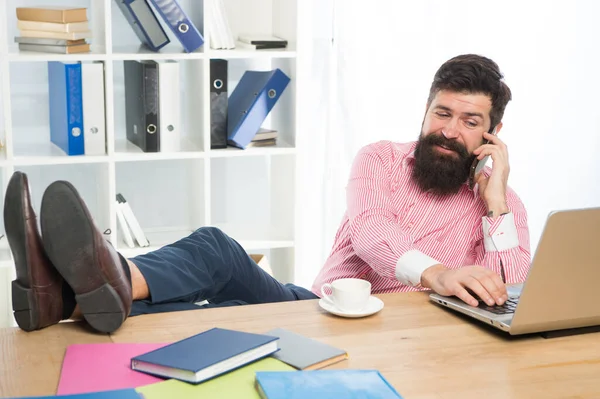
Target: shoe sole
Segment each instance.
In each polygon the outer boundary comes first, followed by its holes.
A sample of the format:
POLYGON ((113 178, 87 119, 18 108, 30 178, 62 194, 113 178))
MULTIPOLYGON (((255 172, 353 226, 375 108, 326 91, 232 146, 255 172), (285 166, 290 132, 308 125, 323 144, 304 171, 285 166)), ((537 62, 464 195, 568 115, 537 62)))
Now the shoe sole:
POLYGON ((46 190, 43 196, 40 216, 43 240, 45 249, 49 258, 67 282, 74 290, 76 300, 85 319, 95 330, 108 333, 118 329, 127 316, 124 306, 117 292, 109 283, 100 269, 97 258, 98 252, 95 245, 94 236, 95 227, 86 209, 75 188, 68 182, 61 181, 52 183, 46 190), (88 287, 88 281, 105 281, 101 285, 92 289, 88 287))
POLYGON ((22 175, 16 183, 11 179, 6 194, 4 211, 5 231, 11 231, 10 235, 6 234, 14 259, 17 274, 20 278, 11 282, 13 314, 18 326, 25 331, 31 331, 39 329, 39 305, 34 291, 31 287, 31 277, 28 269, 27 238, 25 230, 24 207, 23 189, 25 188, 25 180, 22 175), (18 184, 18 189, 11 189, 10 184, 14 184, 18 184))

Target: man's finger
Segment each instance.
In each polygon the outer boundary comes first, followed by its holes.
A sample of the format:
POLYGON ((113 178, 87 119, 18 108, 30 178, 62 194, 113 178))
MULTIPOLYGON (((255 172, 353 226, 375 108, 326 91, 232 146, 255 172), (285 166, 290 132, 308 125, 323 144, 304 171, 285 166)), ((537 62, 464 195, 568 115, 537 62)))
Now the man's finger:
POLYGON ((470 276, 465 279, 463 284, 465 288, 473 293, 487 304, 491 306, 495 305, 495 299, 487 289, 483 285, 477 278, 470 276))
POLYGON ((465 288, 460 285, 456 285, 458 286, 452 291, 454 291, 454 295, 462 300, 466 303, 470 305, 475 307, 478 305, 478 301, 471 295, 469 293, 465 288))
POLYGON ((486 273, 482 275, 477 277, 476 277, 478 281, 489 295, 493 303, 490 306, 495 304, 502 305, 505 300, 504 295, 506 295, 506 287, 502 282, 499 276, 494 273, 486 273))

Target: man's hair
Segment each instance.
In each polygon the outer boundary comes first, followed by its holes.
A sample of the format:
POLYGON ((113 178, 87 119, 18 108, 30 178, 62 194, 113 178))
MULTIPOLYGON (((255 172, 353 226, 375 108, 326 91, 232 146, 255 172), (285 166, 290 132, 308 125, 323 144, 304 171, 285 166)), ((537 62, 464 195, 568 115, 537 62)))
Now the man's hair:
POLYGON ((488 58, 473 54, 466 54, 454 57, 447 61, 439 68, 434 77, 430 90, 429 97, 427 103, 430 105, 437 93, 442 90, 464 93, 477 94, 483 94, 490 97, 492 104, 490 113, 491 123, 490 130, 498 124, 502 119, 507 104, 512 98, 511 92, 509 88, 503 80, 503 76, 495 62, 488 58))

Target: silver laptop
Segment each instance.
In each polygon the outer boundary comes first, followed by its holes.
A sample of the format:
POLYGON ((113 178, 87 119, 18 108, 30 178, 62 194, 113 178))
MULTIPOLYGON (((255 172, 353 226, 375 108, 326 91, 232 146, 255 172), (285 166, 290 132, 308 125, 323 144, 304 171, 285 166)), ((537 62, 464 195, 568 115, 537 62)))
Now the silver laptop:
POLYGON ((430 300, 437 304, 453 309, 514 335, 600 325, 600 208, 583 209, 555 211, 549 214, 525 283, 508 287, 509 300, 502 306, 489 307, 481 300, 479 307, 472 307, 456 297, 448 297, 430 293, 430 300))

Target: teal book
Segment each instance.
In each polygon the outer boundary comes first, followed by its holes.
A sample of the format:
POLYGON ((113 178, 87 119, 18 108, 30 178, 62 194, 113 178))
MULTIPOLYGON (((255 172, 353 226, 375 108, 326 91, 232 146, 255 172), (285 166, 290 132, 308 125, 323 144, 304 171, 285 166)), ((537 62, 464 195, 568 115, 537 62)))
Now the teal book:
POLYGON ((120 390, 114 390, 98 392, 79 394, 55 396, 47 396, 25 397, 21 397, 17 399, 37 399, 54 398, 58 397, 62 399, 143 399, 143 396, 133 389, 122 389, 120 390))
POLYGON ((402 397, 377 370, 316 370, 312 371, 272 372, 256 372, 256 388, 263 399, 303 399, 307 398, 314 399, 338 398, 353 399, 402 399, 402 397))

